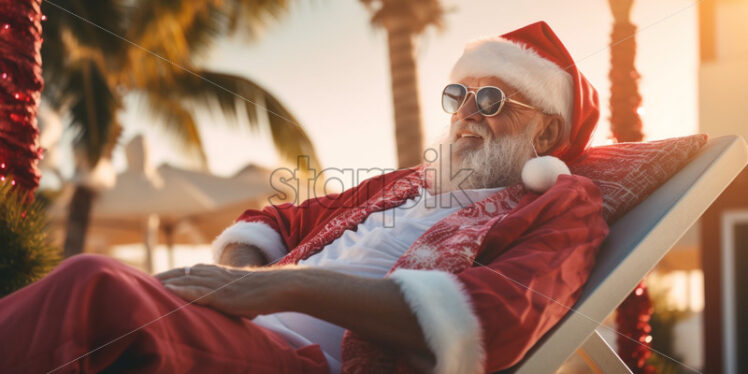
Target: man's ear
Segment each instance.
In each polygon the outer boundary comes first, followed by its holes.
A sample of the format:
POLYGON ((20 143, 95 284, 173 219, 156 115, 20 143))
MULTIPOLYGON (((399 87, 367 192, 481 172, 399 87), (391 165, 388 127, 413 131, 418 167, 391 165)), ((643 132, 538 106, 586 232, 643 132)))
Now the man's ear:
POLYGON ((552 115, 543 115, 543 118, 540 123, 540 127, 534 139, 535 148, 538 154, 542 155, 548 153, 559 145, 562 140, 563 126, 563 118, 557 114, 552 115))

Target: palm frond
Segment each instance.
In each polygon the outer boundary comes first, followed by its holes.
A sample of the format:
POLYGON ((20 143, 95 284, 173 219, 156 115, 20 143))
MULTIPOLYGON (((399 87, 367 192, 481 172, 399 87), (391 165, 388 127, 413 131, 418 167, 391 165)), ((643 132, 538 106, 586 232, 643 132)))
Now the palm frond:
POLYGON ((185 74, 168 86, 164 86, 154 83, 147 90, 169 90, 159 94, 163 96, 169 95, 190 101, 203 108, 211 109, 217 106, 232 124, 239 123, 238 119, 242 112, 246 112, 249 119, 250 128, 255 129, 261 124, 260 115, 267 115, 269 129, 275 146, 282 158, 287 161, 294 162, 299 155, 309 156, 313 167, 319 167, 316 152, 308 135, 288 109, 274 96, 261 86, 247 78, 231 74, 208 71, 197 71, 198 76, 185 74))
POLYGON ((125 72, 137 86, 141 87, 149 78, 158 77, 162 80, 170 80, 172 75, 179 72, 170 63, 190 67, 193 59, 208 48, 214 41, 224 34, 229 21, 220 8, 221 0, 191 1, 159 0, 144 0, 139 2, 128 22, 131 26, 127 38, 138 45, 129 50, 128 55, 129 70, 125 72))
POLYGON ((45 9, 48 19, 44 29, 47 40, 42 50, 45 61, 45 97, 55 109, 68 109, 72 127, 77 131, 75 146, 91 167, 102 157, 108 155, 117 142, 121 128, 116 120, 116 113, 121 107, 121 95, 132 90, 145 93, 151 110, 182 147, 205 162, 205 156, 191 108, 185 100, 205 108, 219 108, 231 123, 239 123, 238 116, 244 112, 248 115, 250 127, 255 129, 262 123, 260 115, 267 111, 269 129, 276 147, 284 159, 293 160, 299 155, 308 155, 316 166, 317 158, 309 137, 287 108, 266 90, 250 80, 238 76, 207 71, 197 71, 205 80, 192 75, 173 65, 177 64, 196 71, 192 61, 228 31, 242 31, 251 38, 257 37, 260 30, 288 12, 291 0, 216 0, 194 1, 172 0, 56 0, 56 5, 104 27, 136 44, 130 44, 49 4, 45 9))
POLYGON ((215 0, 193 1, 157 0, 143 0, 138 2, 129 22, 128 39, 134 41, 140 48, 132 48, 129 52, 128 59, 131 67, 130 76, 140 88, 144 82, 144 77, 157 75, 161 79, 171 80, 175 72, 168 62, 150 55, 155 53, 164 59, 182 66, 190 67, 196 58, 202 56, 215 41, 238 30, 250 40, 255 40, 268 25, 276 21, 289 10, 289 0, 215 0))
POLYGON ((272 1, 264 0, 227 0, 225 7, 229 20, 229 32, 239 32, 251 40, 255 40, 262 35, 262 31, 272 24, 276 22, 290 10, 292 0, 276 0, 272 1))
POLYGON ((48 16, 43 28, 44 47, 42 51, 46 70, 49 65, 56 67, 66 66, 65 61, 67 57, 64 53, 49 53, 45 49, 54 49, 62 45, 62 35, 65 30, 71 33, 80 45, 100 51, 110 64, 114 65, 121 61, 126 52, 131 46, 119 39, 116 35, 125 35, 128 26, 125 22, 131 9, 130 0, 97 0, 93 1, 75 0, 55 0, 54 4, 42 2, 42 13, 48 16), (105 28, 108 32, 102 30, 95 25, 105 28))
POLYGON ((280 101, 273 96, 268 94, 265 98, 266 107, 268 111, 275 114, 268 114, 268 121, 274 143, 282 158, 295 163, 298 157, 303 156, 308 156, 310 161, 310 165, 312 169, 321 170, 320 162, 310 138, 298 121, 286 108, 280 101))
POLYGON ((152 91, 145 93, 149 109, 153 116, 160 121, 156 121, 164 126, 164 130, 168 133, 183 152, 191 156, 195 156, 200 164, 203 168, 207 166, 207 157, 204 150, 198 127, 191 112, 186 109, 183 103, 179 101, 172 96, 162 95, 161 92, 152 91))
POLYGON ((77 131, 74 145, 78 152, 84 154, 88 165, 92 167, 97 164, 100 158, 110 156, 122 129, 117 120, 116 115, 121 106, 121 98, 108 81, 99 64, 91 60, 81 60, 69 67, 66 81, 60 83, 59 95, 69 108, 71 126, 77 131))

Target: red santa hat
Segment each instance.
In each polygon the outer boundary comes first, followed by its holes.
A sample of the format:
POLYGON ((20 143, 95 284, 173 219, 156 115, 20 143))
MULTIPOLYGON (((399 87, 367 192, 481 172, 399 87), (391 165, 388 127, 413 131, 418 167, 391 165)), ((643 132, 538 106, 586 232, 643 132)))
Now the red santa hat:
POLYGON ((557 36, 545 22, 540 21, 499 36, 480 39, 469 43, 451 71, 450 81, 458 81, 467 77, 496 76, 518 89, 535 106, 546 113, 560 115, 564 120, 564 138, 569 140, 553 151, 550 156, 537 157, 529 161, 525 166, 522 173, 523 182, 532 190, 543 192, 555 184, 558 174, 571 174, 563 161, 571 162, 581 155, 588 145, 592 133, 599 117, 599 105, 597 92, 578 69, 569 53, 557 36))

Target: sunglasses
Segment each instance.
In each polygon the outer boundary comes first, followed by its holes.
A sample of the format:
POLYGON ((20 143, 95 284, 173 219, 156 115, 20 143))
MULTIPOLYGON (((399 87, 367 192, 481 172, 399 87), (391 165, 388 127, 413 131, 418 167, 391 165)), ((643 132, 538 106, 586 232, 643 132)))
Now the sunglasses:
POLYGON ((477 108, 483 116, 490 117, 498 115, 506 102, 512 103, 527 108, 537 110, 539 109, 515 100, 509 99, 506 95, 500 88, 492 86, 486 86, 478 88, 475 92, 471 91, 467 86, 457 83, 453 83, 446 86, 442 93, 442 106, 445 112, 452 114, 457 113, 467 100, 470 93, 474 94, 477 108))

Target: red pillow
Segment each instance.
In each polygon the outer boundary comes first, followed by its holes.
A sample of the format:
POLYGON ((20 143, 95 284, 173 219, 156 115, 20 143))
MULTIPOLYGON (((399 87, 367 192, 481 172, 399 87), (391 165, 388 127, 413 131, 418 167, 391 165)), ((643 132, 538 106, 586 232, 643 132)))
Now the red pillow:
POLYGON ((590 148, 575 162, 569 166, 572 173, 590 178, 601 189, 603 201, 603 216, 608 223, 615 221, 648 196, 684 166, 703 146, 707 140, 707 134, 689 136, 648 142, 621 143, 590 148))

